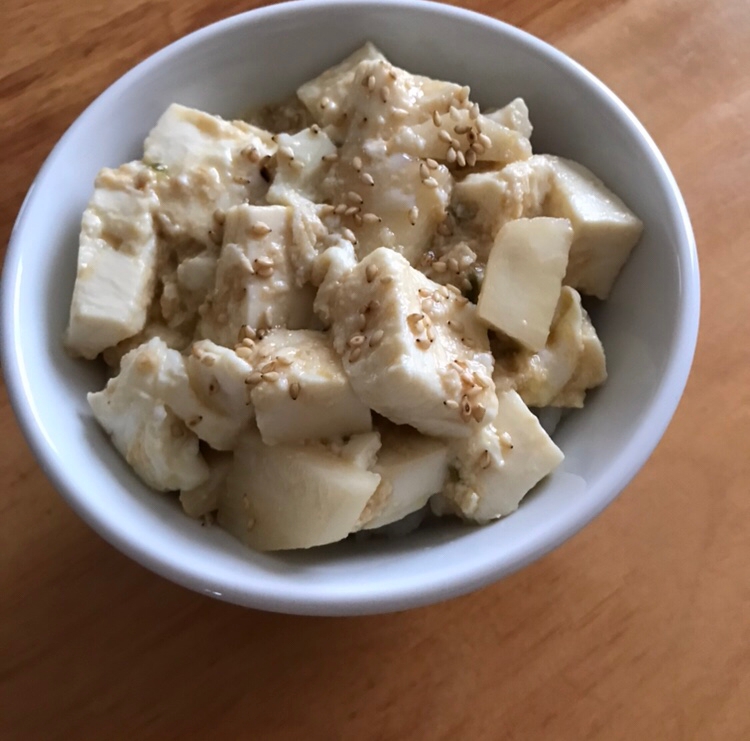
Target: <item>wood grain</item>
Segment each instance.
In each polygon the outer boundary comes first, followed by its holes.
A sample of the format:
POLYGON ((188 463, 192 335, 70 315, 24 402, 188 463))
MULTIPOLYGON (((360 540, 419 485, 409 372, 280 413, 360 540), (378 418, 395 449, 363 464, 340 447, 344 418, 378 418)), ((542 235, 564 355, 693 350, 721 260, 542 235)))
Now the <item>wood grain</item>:
MULTIPOLYGON (((169 739, 173 738, 344 739, 677 739, 750 739, 750 455, 750 391, 748 199, 750 108, 750 4, 717 0, 475 0, 464 5, 521 26, 571 54, 611 86, 646 124, 674 169, 694 222, 702 262, 703 320, 694 371, 675 420, 649 463, 616 503, 572 541, 519 574, 470 596, 432 607, 384 617, 341 619, 285 617, 236 608, 187 592, 143 570, 103 542, 73 515, 41 474, 19 433, 3 389, 0 398, 0 739, 169 739)), ((5 34, 0 60, 0 244, 5 244, 27 188, 56 139, 97 94, 140 59, 188 31, 257 3, 232 0, 115 0, 75 4, 64 0, 3 0, 0 17, 5 34)))

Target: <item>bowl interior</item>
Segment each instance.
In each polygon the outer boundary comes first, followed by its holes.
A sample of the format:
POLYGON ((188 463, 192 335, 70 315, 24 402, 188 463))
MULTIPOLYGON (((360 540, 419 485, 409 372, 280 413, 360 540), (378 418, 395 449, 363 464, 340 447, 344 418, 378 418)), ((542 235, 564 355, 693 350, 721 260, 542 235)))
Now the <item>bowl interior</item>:
POLYGON ((693 352, 697 322, 697 269, 689 226, 679 194, 658 152, 632 116, 607 90, 567 58, 526 34, 488 19, 445 6, 422 3, 366 3, 306 2, 277 6, 234 18, 185 38, 138 66, 95 101, 59 143, 30 191, 14 232, 5 271, 4 330, 6 376, 21 422, 44 467, 75 509, 110 541, 152 569, 193 588, 240 603, 284 611, 341 613, 394 609, 429 602, 474 588, 525 564, 568 537, 604 507, 638 469, 660 437, 679 399, 693 352), (66 357, 61 345, 74 278, 79 223, 97 171, 140 156, 143 138, 172 100, 231 117, 253 105, 278 99, 367 40, 376 42, 395 63, 416 72, 469 84, 481 105, 499 105, 523 95, 531 111, 534 150, 572 157, 598 173, 643 219, 646 231, 607 304, 596 309, 594 319, 607 351, 610 379, 560 430, 557 439, 567 457, 561 468, 529 497, 515 515, 484 528, 449 526, 426 529, 401 540, 347 543, 303 553, 264 556, 245 549, 217 528, 203 528, 183 515, 173 499, 150 492, 130 472, 91 417, 84 395, 104 382, 101 368, 66 357))

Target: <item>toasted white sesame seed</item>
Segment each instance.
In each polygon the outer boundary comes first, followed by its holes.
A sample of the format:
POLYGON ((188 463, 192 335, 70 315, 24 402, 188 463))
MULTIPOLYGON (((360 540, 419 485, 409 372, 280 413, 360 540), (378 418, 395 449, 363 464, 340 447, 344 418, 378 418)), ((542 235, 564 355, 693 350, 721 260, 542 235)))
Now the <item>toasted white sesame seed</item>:
POLYGON ((294 150, 289 146, 286 145, 279 147, 279 153, 290 159, 294 159, 294 150))
POLYGON ((501 433, 499 437, 501 444, 505 447, 509 448, 513 448, 512 438, 506 430, 505 432, 501 433))
POLYGON ((451 143, 452 139, 452 138, 449 132, 445 130, 441 129, 439 133, 438 134, 438 138, 443 141, 447 143, 451 143))
POLYGON ((470 114, 469 112, 470 118, 475 121, 478 117, 480 113, 480 109, 478 103, 473 103, 470 109, 470 114))
POLYGON ((362 169, 363 165, 362 160, 359 156, 354 156, 351 162, 353 168, 359 173, 362 169))
POLYGON ((377 264, 372 263, 367 265, 366 270, 365 270, 367 282, 370 283, 376 278, 379 272, 379 268, 377 264))
POLYGON ((472 417, 472 406, 470 401, 467 396, 463 396, 462 398, 460 407, 461 411, 461 416, 464 421, 469 421, 472 417))
POLYGON ((370 338, 369 343, 370 347, 374 348, 380 345, 384 337, 384 331, 381 329, 379 329, 374 332, 370 338))
POLYGON ((378 223, 382 221, 381 217, 380 217, 373 213, 367 213, 362 214, 362 219, 364 223, 371 224, 378 223))
POLYGON ((409 212, 409 219, 412 226, 416 225, 419 215, 419 210, 416 205, 412 206, 409 212))
POLYGON ((363 220, 362 215, 358 212, 357 211, 352 217, 356 226, 362 226, 363 222, 363 220))
POLYGON ((456 401, 452 399, 448 399, 443 402, 446 407, 450 409, 458 409, 459 405, 460 404, 456 401))
POLYGON ((485 469, 489 467, 492 459, 489 450, 484 450, 480 456, 479 460, 479 464, 482 469, 485 469))
POLYGON ((350 353, 348 358, 350 363, 354 363, 360 358, 362 351, 361 347, 355 347, 350 353))
POLYGON ((360 205, 362 204, 364 200, 360 194, 354 191, 349 191, 347 194, 347 198, 353 203, 360 205))
POLYGON ((272 231, 270 227, 265 223, 260 221, 252 225, 250 230, 253 236, 259 237, 264 236, 268 234, 272 231))
POLYGON ((329 216, 335 212, 335 207, 330 204, 322 204, 319 208, 319 215, 322 217, 329 216))
POLYGON ((420 336, 415 338, 415 342, 417 346, 422 349, 427 349, 430 345, 430 341, 425 337, 420 336))
POLYGON ((457 152, 453 147, 449 148, 447 153, 446 158, 449 164, 453 164, 456 160, 457 154, 457 152))
POLYGON ((248 325, 241 325, 238 335, 238 339, 241 343, 244 339, 248 339, 252 340, 256 339, 256 333, 254 329, 248 325))
POLYGON ((360 207, 358 206, 351 206, 346 209, 344 213, 345 216, 352 216, 360 211, 360 207))
POLYGON ((337 161, 339 157, 340 156, 336 153, 331 153, 327 154, 322 157, 322 161, 323 161, 327 163, 332 163, 337 161))
POLYGON ((439 185, 438 181, 433 177, 429 177, 422 181, 424 185, 430 188, 437 188, 439 185))
POLYGON ((376 85, 376 79, 374 75, 370 75, 367 79, 366 84, 369 91, 373 91, 376 85))
POLYGON ((277 363, 276 359, 271 360, 266 362, 259 368, 261 374, 267 373, 276 369, 277 363))
POLYGON ((453 257, 449 257, 446 262, 448 268, 451 272, 458 273, 459 271, 459 266, 458 261, 453 257))
POLYGON ((362 173, 360 177, 363 183, 364 183, 370 186, 374 186, 375 184, 374 179, 371 174, 367 173, 362 173))
POLYGON ((440 126, 441 122, 441 118, 440 115, 437 110, 434 110, 432 114, 432 120, 435 126, 440 126))
POLYGON ((451 118, 455 121, 459 120, 460 116, 460 111, 453 105, 451 105, 449 109, 449 113, 451 118))
POLYGON ((392 283, 394 279, 393 276, 387 275, 380 277, 380 283, 384 285, 386 285, 392 283))
POLYGON ((477 141, 476 141, 471 144, 470 149, 478 155, 484 154, 486 150, 484 146, 477 141))
POLYGON ((348 208, 346 204, 342 203, 343 204, 338 204, 334 209, 334 213, 338 215, 343 215, 347 209, 348 208))
POLYGON ((240 346, 235 349, 236 356, 242 359, 247 361, 251 359, 253 352, 251 349, 244 346, 240 346))
POLYGON ((436 273, 444 273, 446 270, 446 262, 440 260, 433 262, 432 267, 436 273))
POLYGON ((330 100, 327 96, 324 96, 320 101, 320 107, 324 109, 328 107, 329 106, 331 101, 330 100))
POLYGON ((311 128, 311 132, 316 135, 320 133, 321 129, 320 128, 317 124, 313 124, 310 128, 311 128))
POLYGON ((435 159, 431 158, 427 158, 425 161, 428 167, 433 170, 438 168, 439 164, 435 159))
POLYGON ((342 231, 342 236, 349 241, 356 244, 357 240, 356 241, 356 236, 352 230, 348 228, 344 228, 342 231))
POLYGON ((380 96, 383 103, 387 103, 389 99, 390 95, 390 89, 385 86, 381 88, 380 92, 380 96))
POLYGON ((467 133, 471 130, 471 126, 465 124, 461 124, 454 127, 454 132, 458 135, 463 135, 467 133))
POLYGON ((301 389, 300 384, 296 381, 289 384, 289 394, 292 400, 296 400, 299 396, 301 389))
POLYGON ((465 159, 468 166, 473 167, 477 164, 477 156, 476 151, 470 150, 465 154, 465 159))
POLYGON ((360 313, 357 321, 357 325, 360 331, 364 331, 367 324, 367 317, 365 313, 360 313))
POLYGON ((457 151, 456 157, 456 161, 459 167, 465 167, 466 165, 466 161, 464 153, 461 151, 457 151))
POLYGON ((279 380, 280 376, 279 372, 273 371, 268 371, 270 372, 261 373, 261 378, 262 380, 270 383, 274 383, 279 380))
POLYGON ((425 162, 421 162, 419 166, 420 176, 423 180, 430 177, 430 170, 425 162))
POLYGON ((363 334, 357 334, 350 337, 347 344, 352 348, 361 346, 365 343, 366 339, 363 334))
POLYGON ((478 142, 488 149, 492 147, 492 141, 488 135, 481 132, 478 136, 478 142))
POLYGON ((261 375, 259 371, 254 371, 248 375, 245 379, 244 383, 247 385, 257 385, 261 380, 261 375))

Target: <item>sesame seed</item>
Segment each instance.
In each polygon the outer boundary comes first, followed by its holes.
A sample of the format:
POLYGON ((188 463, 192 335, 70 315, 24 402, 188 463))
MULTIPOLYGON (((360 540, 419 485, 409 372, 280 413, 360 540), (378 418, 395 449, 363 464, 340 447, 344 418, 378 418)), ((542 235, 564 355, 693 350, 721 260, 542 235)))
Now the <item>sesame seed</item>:
POLYGON ((443 402, 446 407, 450 409, 458 409, 459 405, 460 404, 456 401, 452 399, 448 399, 443 402))
POLYGON ((460 103, 464 103, 468 99, 470 92, 470 88, 467 86, 463 86, 455 95, 456 100, 460 103))
POLYGON ((415 343, 419 348, 423 349, 427 349, 430 345, 429 339, 420 336, 416 338, 415 343))
POLYGON ((290 159, 294 159, 294 150, 289 146, 286 145, 279 147, 279 153, 290 159))
POLYGON ((364 223, 371 224, 378 223, 382 221, 380 217, 373 213, 366 213, 361 216, 364 223))
POLYGON ((256 334, 255 330, 251 327, 245 324, 241 326, 238 335, 238 340, 241 342, 246 339, 252 340, 256 339, 256 334))
MULTIPOLYGON (((464 295, 459 295, 456 300, 459 305, 465 305, 469 303, 469 299, 463 296, 464 295)), ((468 346, 473 346, 469 344, 468 340, 466 343, 468 346)))
POLYGON ((438 273, 444 273, 446 270, 446 263, 442 261, 435 261, 432 265, 433 270, 438 273))
POLYGON ((492 141, 488 135, 483 133, 478 134, 478 142, 486 148, 491 148, 492 144, 492 141))
POLYGON ((435 333, 433 328, 430 324, 430 326, 427 326, 426 331, 427 338, 431 343, 434 342, 435 338, 435 333))
POLYGON ((478 103, 473 103, 470 109, 469 115, 472 120, 476 120, 480 114, 480 109, 478 103))
POLYGON ((454 127, 454 132, 458 135, 463 135, 467 133, 471 130, 471 126, 465 124, 461 124, 454 127))
POLYGON ((261 237, 267 235, 272 231, 270 227, 265 223, 259 221, 252 225, 250 229, 252 235, 257 237, 261 237))
POLYGON ((451 143, 452 139, 452 138, 449 132, 441 129, 438 133, 438 138, 443 141, 447 143, 451 143))
POLYGON ((221 209, 216 209, 213 214, 213 218, 215 222, 219 225, 223 225, 225 221, 226 216, 225 212, 221 209))
POLYGON ((313 124, 310 128, 311 128, 311 132, 316 135, 320 133, 321 129, 320 128, 317 124, 313 124))
POLYGON ((276 360, 270 360, 262 365, 259 370, 260 370, 261 374, 267 373, 271 371, 275 370, 277 365, 276 360))
POLYGON ((459 141, 457 139, 453 138, 451 140, 451 147, 456 150, 458 151, 461 149, 461 145, 459 141))
POLYGON ((380 345, 384 337, 384 331, 381 329, 377 329, 372 335, 369 341, 369 346, 374 348, 380 345))
POLYGON ((339 158, 339 155, 336 153, 330 153, 325 155, 321 158, 323 162, 330 163, 336 162, 339 158))
POLYGON ((447 160, 449 164, 453 164, 456 160, 457 154, 456 150, 451 147, 448 151, 446 157, 447 160))
POLYGON ((409 215, 409 219, 412 226, 416 225, 419 215, 419 210, 416 205, 410 208, 409 215))
POLYGON ((329 106, 331 101, 330 100, 327 96, 324 96, 320 101, 320 107, 324 109, 328 107, 329 106))
POLYGON ((346 204, 341 203, 343 204, 338 204, 334 209, 334 213, 338 215, 343 215, 347 209, 347 208, 346 204))
POLYGON ((345 216, 352 216, 360 211, 360 207, 358 206, 353 206, 346 208, 346 209, 344 213, 345 216))
POLYGON ((279 372, 273 371, 269 371, 271 372, 261 373, 261 378, 262 380, 270 383, 274 383, 279 380, 280 376, 279 372))
POLYGON ((251 339, 248 337, 246 337, 241 340, 240 344, 241 346, 249 349, 253 349, 255 346, 255 342, 251 339))
POLYGON ((300 384, 296 381, 289 384, 289 394, 292 400, 296 400, 299 396, 301 389, 300 384))
POLYGON ((478 422, 482 422, 485 416, 486 410, 482 404, 478 404, 473 407, 472 414, 473 418, 478 422))
POLYGON ((459 375, 461 382, 465 385, 470 387, 475 385, 473 377, 467 370, 462 370, 459 375))
POLYGON ((467 396, 463 396, 461 402, 460 408, 461 412, 461 416, 463 420, 468 422, 472 417, 472 406, 467 396))
POLYGON ((437 188, 439 185, 438 181, 433 177, 429 177, 422 181, 424 185, 430 188, 437 188))
POLYGON ((434 159, 428 157, 425 161, 428 167, 433 170, 438 168, 439 166, 438 162, 434 159))
POLYGON ((354 156, 351 162, 353 168, 359 173, 362 169, 363 165, 362 160, 359 156, 354 156))
POLYGON ((280 366, 285 367, 292 365, 292 359, 285 355, 277 355, 275 359, 276 363, 280 366))
POLYGON ((393 80, 395 80, 397 79, 397 75, 394 70, 390 69, 388 73, 389 77, 393 80))
POLYGON ((455 120, 459 120, 460 116, 460 111, 453 105, 451 105, 449 109, 449 113, 451 118, 455 121, 455 120))
POLYGON ((201 422, 203 418, 200 414, 190 419, 185 423, 190 427, 193 427, 197 425, 201 422))
POLYGON ((374 75, 370 75, 367 79, 366 81, 366 85, 369 91, 373 91, 376 85, 376 79, 374 75))
POLYGON ((330 204, 324 204, 319 207, 319 214, 324 217, 335 213, 335 207, 330 204))
POLYGON ((499 436, 500 442, 503 446, 509 448, 513 449, 512 439, 509 433, 506 431, 499 436))
POLYGON ((394 107, 391 111, 391 117, 398 119, 407 117, 409 113, 406 109, 399 107, 394 107))
POLYGON ((261 380, 261 375, 259 371, 254 371, 246 377, 244 381, 245 385, 257 385, 261 380))
POLYGON ((356 236, 352 230, 348 228, 344 228, 342 231, 342 236, 349 241, 356 244, 357 240, 356 241, 356 236))
POLYGON ((474 150, 470 150, 466 153, 465 157, 467 165, 471 167, 475 166, 477 161, 477 154, 474 150))
POLYGON ((253 351, 249 348, 241 345, 235 349, 236 356, 243 360, 248 361, 253 357, 253 351))
POLYGON ((439 127, 441 123, 441 119, 440 115, 437 110, 434 110, 432 114, 432 120, 434 125, 439 127))
POLYGON ((366 278, 368 283, 371 283, 377 276, 379 272, 379 268, 376 264, 372 263, 367 265, 365 273, 366 273, 366 278))
POLYGON ((383 103, 387 103, 389 99, 390 95, 390 88, 383 86, 380 91, 380 96, 383 103))
POLYGON ((349 362, 352 363, 356 362, 360 358, 362 351, 361 347, 356 347, 349 353, 349 362))
POLYGON ((256 147, 250 146, 242 150, 241 154, 247 158, 252 163, 256 164, 260 161, 261 157, 260 153, 256 147))
POLYGON ((451 284, 447 284, 445 287, 452 293, 458 297, 462 296, 460 291, 456 286, 451 284))
POLYGON ((463 332, 464 328, 463 324, 454 320, 448 320, 447 325, 453 330, 457 332, 463 332))
POLYGON ((363 222, 362 214, 358 213, 353 214, 353 219, 356 226, 362 226, 363 222))
POLYGON ((348 341, 348 346, 352 348, 361 346, 365 343, 366 339, 363 334, 356 334, 351 337, 348 341))
POLYGON ((425 162, 421 162, 419 166, 420 177, 424 180, 430 177, 430 170, 425 162))
POLYGON ((392 283, 394 279, 393 276, 387 275, 380 278, 380 283, 384 285, 386 285, 392 283))
POLYGON ((352 202, 356 204, 361 205, 364 200, 360 194, 354 191, 349 191, 346 197, 352 202))
POLYGON ((365 313, 360 313, 357 321, 357 325, 360 331, 364 331, 367 323, 367 317, 365 313))
POLYGON ((470 146, 471 151, 475 152, 477 155, 481 155, 485 153, 486 149, 482 144, 475 140, 470 146))
POLYGON ((479 464, 482 469, 485 469, 489 467, 492 459, 489 450, 485 449, 480 456, 479 460, 479 464))
POLYGON ((375 184, 374 179, 371 174, 367 173, 362 173, 360 177, 361 181, 366 184, 370 186, 374 186, 375 184))
POLYGON ((301 160, 293 158, 289 161, 289 165, 292 169, 300 171, 300 170, 304 169, 304 164, 301 160))
POLYGON ((466 161, 464 153, 461 151, 457 151, 456 157, 456 161, 459 167, 465 167, 466 165, 466 161))
POLYGON ((450 257, 446 262, 448 268, 451 272, 458 273, 459 269, 458 261, 454 257, 450 257))

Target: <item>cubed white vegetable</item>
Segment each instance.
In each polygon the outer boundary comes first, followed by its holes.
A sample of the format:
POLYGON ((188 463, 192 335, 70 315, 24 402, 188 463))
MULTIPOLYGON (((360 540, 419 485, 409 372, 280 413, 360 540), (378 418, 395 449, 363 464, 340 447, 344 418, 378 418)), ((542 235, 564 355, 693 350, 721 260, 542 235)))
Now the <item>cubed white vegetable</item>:
POLYGON ((397 521, 424 507, 431 496, 442 490, 448 473, 448 448, 444 441, 422 435, 414 429, 404 426, 388 426, 381 428, 381 447, 373 470, 381 476, 381 481, 376 491, 362 515, 362 529, 375 529, 397 521))
POLYGON ((241 542, 259 550, 270 550, 306 548, 342 540, 353 530, 364 508, 380 482, 380 475, 365 470, 337 456, 321 444, 265 446, 258 431, 248 431, 242 438, 235 452, 233 466, 219 504, 218 522, 241 542))
POLYGON ((468 436, 475 425, 493 420, 497 402, 491 377, 493 362, 486 330, 478 320, 474 306, 456 292, 438 285, 410 266, 404 257, 387 248, 379 248, 370 254, 342 278, 329 307, 335 348, 343 358, 345 370, 358 397, 373 410, 399 424, 410 424, 427 435, 468 436))
POLYGON ((478 303, 478 315, 487 324, 517 340, 530 349, 536 351, 544 347, 560 294, 573 232, 568 220, 539 217, 532 219, 519 219, 506 223, 498 234, 490 254, 478 303))
POLYGON ((257 423, 264 442, 270 444, 336 438, 372 430, 372 422, 369 408, 357 398, 343 369, 341 360, 334 350, 328 333, 310 330, 288 330, 278 329, 270 332, 257 344, 251 361, 255 372, 250 397, 255 410, 257 423))
POLYGON ((336 147, 325 132, 316 125, 293 134, 283 133, 276 135, 277 150, 277 167, 273 182, 267 197, 270 203, 275 203, 275 193, 280 188, 290 188, 310 199, 315 201, 321 181, 330 167, 328 159, 336 153, 336 147))
POLYGON ((196 488, 208 479, 209 469, 199 450, 198 439, 164 401, 158 380, 159 370, 153 361, 153 350, 160 341, 154 341, 130 352, 123 358, 119 375, 111 379, 102 391, 88 394, 88 400, 95 417, 111 438, 116 448, 145 483, 156 490, 163 491, 196 488))
POLYGON ((452 513, 482 523, 507 515, 516 510, 523 497, 540 481, 557 467, 564 458, 563 453, 550 438, 516 392, 512 390, 498 394, 499 406, 495 423, 482 428, 467 440, 457 440, 452 443, 453 463, 457 470, 457 479, 449 481, 442 494, 430 502, 436 514, 452 513))
POLYGON ((209 478, 195 488, 181 490, 179 499, 185 513, 194 518, 200 518, 217 510, 220 498, 226 483, 226 479, 233 461, 232 453, 213 451, 209 450, 205 456, 206 461, 209 467, 209 478))
POLYGON ((312 326, 315 321, 313 310, 314 290, 311 286, 300 288, 295 285, 289 252, 292 239, 289 209, 283 206, 252 206, 245 204, 229 209, 226 215, 223 244, 216 271, 215 285, 202 311, 203 315, 199 330, 202 336, 221 345, 232 346, 236 343, 240 328, 244 325, 256 328, 266 328, 280 325, 296 328, 312 326))
POLYGON ((518 97, 514 99, 504 107, 492 112, 485 113, 486 118, 518 132, 530 140, 533 129, 529 115, 529 110, 523 98, 518 97))
POLYGON ((73 352, 87 358, 93 358, 106 349, 136 334, 144 328, 153 293, 156 259, 156 238, 152 217, 157 201, 149 189, 139 189, 135 183, 144 168, 138 163, 131 163, 114 170, 104 169, 97 178, 94 193, 84 213, 81 226, 78 257, 78 268, 71 305, 65 345, 73 352))
POLYGON ((617 195, 613 193, 592 173, 580 164, 561 158, 550 158, 554 161, 552 187, 545 211, 550 215, 565 218, 571 222, 574 234, 565 282, 583 293, 607 299, 615 280, 641 235, 643 224, 617 195))

